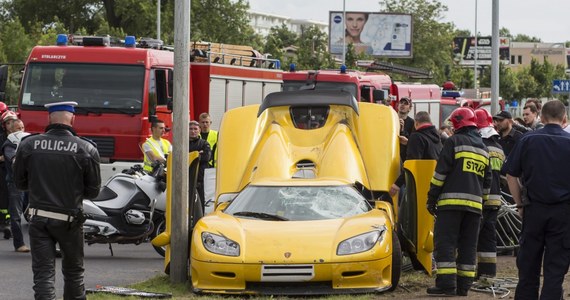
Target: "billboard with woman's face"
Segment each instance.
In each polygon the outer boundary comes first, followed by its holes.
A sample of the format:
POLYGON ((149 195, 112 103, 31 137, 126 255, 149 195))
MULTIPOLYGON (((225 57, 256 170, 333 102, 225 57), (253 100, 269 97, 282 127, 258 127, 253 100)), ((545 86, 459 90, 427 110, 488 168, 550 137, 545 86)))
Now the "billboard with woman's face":
POLYGON ((344 45, 352 44, 357 53, 365 53, 373 56, 394 57, 412 57, 412 17, 408 14, 395 14, 364 12, 346 12, 343 18, 343 11, 331 11, 329 21, 329 49, 332 54, 342 54, 344 45))

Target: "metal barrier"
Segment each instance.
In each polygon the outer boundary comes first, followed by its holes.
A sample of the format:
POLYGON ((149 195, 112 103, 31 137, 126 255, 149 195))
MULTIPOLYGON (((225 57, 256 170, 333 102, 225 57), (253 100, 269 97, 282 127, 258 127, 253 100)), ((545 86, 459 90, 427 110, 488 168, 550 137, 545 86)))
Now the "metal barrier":
POLYGON ((501 197, 502 205, 499 210, 498 214, 496 227, 497 239, 497 250, 513 250, 519 247, 519 238, 522 227, 522 219, 519 215, 513 200, 510 194, 503 192, 501 197))

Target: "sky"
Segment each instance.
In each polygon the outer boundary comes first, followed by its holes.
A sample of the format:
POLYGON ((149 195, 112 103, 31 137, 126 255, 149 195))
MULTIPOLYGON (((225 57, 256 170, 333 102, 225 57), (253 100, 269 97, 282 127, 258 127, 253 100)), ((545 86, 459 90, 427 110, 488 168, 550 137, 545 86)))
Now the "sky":
MULTIPOLYGON (((544 42, 561 42, 570 41, 570 22, 568 18, 570 11, 570 0, 544 0, 540 1, 526 0, 494 0, 499 2, 499 28, 508 28, 512 35, 523 34, 539 38, 544 42)), ((329 11, 343 11, 343 0, 249 0, 250 8, 255 11, 290 17, 297 19, 309 19, 328 23, 329 11)), ((442 21, 454 23, 457 29, 465 29, 475 32, 475 6, 477 2, 477 31, 482 35, 492 35, 492 0, 439 0, 439 2, 447 6, 448 10, 442 21)), ((346 11, 361 11, 380 12, 379 0, 345 0, 346 11)))

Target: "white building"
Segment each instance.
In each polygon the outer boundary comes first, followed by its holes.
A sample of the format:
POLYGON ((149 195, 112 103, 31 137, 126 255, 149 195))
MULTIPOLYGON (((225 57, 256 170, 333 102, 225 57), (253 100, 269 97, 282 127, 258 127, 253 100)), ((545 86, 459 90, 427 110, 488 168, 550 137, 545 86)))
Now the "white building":
POLYGON ((307 27, 313 25, 317 26, 320 30, 328 34, 328 23, 318 21, 310 20, 294 19, 289 17, 260 12, 252 11, 248 11, 250 21, 250 25, 254 28, 255 32, 263 36, 267 36, 269 34, 271 27, 281 27, 284 23, 289 30, 298 34, 302 34, 302 26, 307 27))

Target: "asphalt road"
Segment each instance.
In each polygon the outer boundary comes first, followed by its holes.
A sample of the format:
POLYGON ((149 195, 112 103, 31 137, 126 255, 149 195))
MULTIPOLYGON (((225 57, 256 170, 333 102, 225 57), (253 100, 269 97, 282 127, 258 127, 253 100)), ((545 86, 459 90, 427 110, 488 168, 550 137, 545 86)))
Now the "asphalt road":
MULTIPOLYGON (((94 288, 98 285, 126 286, 133 283, 139 282, 163 273, 163 258, 155 252, 149 242, 138 245, 125 245, 113 244, 114 256, 111 256, 108 245, 104 244, 85 245, 85 288, 94 288)), ((31 267, 31 255, 27 253, 18 253, 14 251, 12 240, 3 240, 3 234, 0 234, 0 299, 27 300, 34 298, 33 285, 33 275, 31 267)), ((56 286, 58 299, 63 299, 63 278, 61 272, 61 261, 59 257, 56 262, 56 286)), ((24 237, 28 245, 29 238, 27 233, 28 225, 24 223, 24 237)))

